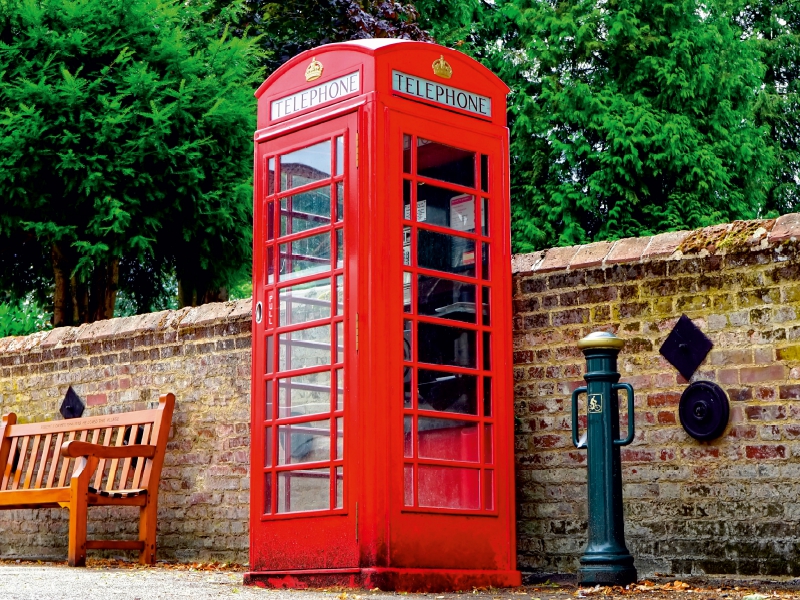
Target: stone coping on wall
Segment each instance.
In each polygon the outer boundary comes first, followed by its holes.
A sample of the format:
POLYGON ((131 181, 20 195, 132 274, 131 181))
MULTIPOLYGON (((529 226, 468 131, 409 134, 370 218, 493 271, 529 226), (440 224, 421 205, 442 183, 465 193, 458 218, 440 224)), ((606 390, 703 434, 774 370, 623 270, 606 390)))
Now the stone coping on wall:
POLYGON ((198 328, 211 327, 224 323, 250 319, 251 313, 251 299, 207 304, 199 306, 104 320, 73 327, 61 327, 25 336, 13 336, 0 338, 0 365, 12 360, 11 356, 51 349, 72 344, 93 343, 109 340, 139 336, 157 332, 174 331, 177 337, 192 336, 198 328))
POLYGON ((800 213, 789 213, 774 219, 739 221, 691 231, 678 231, 637 238, 626 238, 611 242, 604 241, 583 245, 560 247, 512 256, 512 272, 516 274, 574 270, 625 263, 634 263, 653 260, 678 260, 686 256, 704 256, 773 248, 779 252, 783 242, 800 240, 800 213))

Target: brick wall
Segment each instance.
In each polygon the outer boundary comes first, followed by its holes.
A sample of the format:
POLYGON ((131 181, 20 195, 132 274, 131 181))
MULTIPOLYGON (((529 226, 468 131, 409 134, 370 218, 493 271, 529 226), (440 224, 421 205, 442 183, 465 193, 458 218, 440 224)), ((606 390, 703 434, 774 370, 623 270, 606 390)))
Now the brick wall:
POLYGON ((571 446, 569 392, 583 383, 584 360, 575 342, 593 330, 609 330, 628 341, 618 360, 622 379, 636 387, 635 443, 622 450, 627 542, 641 573, 678 573, 800 574, 800 304, 800 214, 767 221, 740 222, 701 230, 552 250, 514 257, 514 353, 520 569, 540 573, 574 572, 586 541, 586 453, 571 446), (715 344, 693 378, 717 382, 727 391, 731 402, 730 426, 719 440, 700 443, 683 432, 677 413, 679 399, 687 383, 658 351, 680 314, 686 314, 715 344))
MULTIPOLYGON (((618 363, 624 379, 637 388, 636 441, 622 452, 627 540, 641 573, 727 573, 800 574, 800 387, 800 249, 800 215, 787 215, 775 221, 742 222, 703 230, 551 250, 513 257, 519 550, 520 569, 537 574, 575 572, 586 534, 586 454, 570 446, 568 394, 581 383, 584 362, 575 342, 594 329, 612 330, 628 341, 618 363), (688 315, 716 344, 694 378, 717 381, 731 397, 731 423, 721 440, 696 443, 684 433, 677 419, 677 404, 686 383, 659 354, 659 347, 682 312, 688 315)), ((112 320, 20 338, 0 338, 0 414, 15 410, 23 421, 57 418, 59 403, 70 383, 88 402, 87 415, 139 409, 155 402, 161 392, 174 391, 178 399, 162 482, 158 527, 161 558, 184 560, 247 560, 249 435, 250 303, 245 301, 112 320)), ((0 511, 0 556, 66 556, 67 514, 63 509, 0 511)), ((95 508, 90 510, 90 534, 135 533, 135 513, 95 508)))
MULTIPOLYGON (((172 391, 178 396, 160 489, 158 527, 159 558, 183 560, 216 559, 241 562, 248 561, 250 374, 250 301, 244 301, 103 321, 75 328, 61 328, 23 338, 0 338, 0 413, 17 412, 20 422, 61 418, 57 411, 69 385, 87 402, 85 416, 144 409, 156 405, 160 394, 172 391)), ((0 511, 0 557, 27 556, 66 558, 68 511, 60 509, 0 511)), ((89 513, 89 537, 136 537, 138 508, 90 508, 89 513)))

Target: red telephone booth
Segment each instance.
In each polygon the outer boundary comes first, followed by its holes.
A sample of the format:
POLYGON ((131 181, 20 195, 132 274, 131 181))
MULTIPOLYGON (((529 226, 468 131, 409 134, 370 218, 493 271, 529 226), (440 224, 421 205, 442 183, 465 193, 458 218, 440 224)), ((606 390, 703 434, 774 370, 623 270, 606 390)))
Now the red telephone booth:
POLYGON ((520 575, 516 569, 511 338, 508 136, 505 121, 507 87, 487 69, 463 54, 432 44, 394 40, 369 40, 324 46, 300 55, 279 68, 258 90, 258 127, 255 138, 254 312, 253 316, 250 583, 274 586, 345 585, 407 590, 437 590, 519 585, 520 575))

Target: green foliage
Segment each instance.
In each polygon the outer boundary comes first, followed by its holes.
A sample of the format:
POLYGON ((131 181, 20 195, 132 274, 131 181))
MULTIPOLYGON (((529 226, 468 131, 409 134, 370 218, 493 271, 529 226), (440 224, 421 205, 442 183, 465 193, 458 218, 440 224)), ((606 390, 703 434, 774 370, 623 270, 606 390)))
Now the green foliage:
POLYGON ((13 336, 23 336, 50 328, 51 314, 45 311, 43 307, 31 297, 26 298, 17 302, 0 302, 0 337, 13 336))
POLYGON ((202 301, 237 275, 250 256, 252 130, 255 126, 255 102, 251 91, 262 79, 257 39, 231 37, 219 19, 231 19, 241 11, 234 3, 213 23, 204 19, 211 6, 199 0, 176 2, 155 0, 1 0, 0 5, 0 195, 4 200, 0 237, 4 253, 18 236, 33 236, 39 246, 38 255, 54 256, 48 272, 39 277, 51 283, 53 270, 61 269, 70 289, 60 291, 56 272, 55 303, 67 322, 99 319, 119 286, 136 299, 136 277, 126 278, 125 264, 137 263, 140 272, 151 273, 152 288, 174 271, 181 282, 187 303, 202 301), (78 306, 59 305, 73 298, 78 306))

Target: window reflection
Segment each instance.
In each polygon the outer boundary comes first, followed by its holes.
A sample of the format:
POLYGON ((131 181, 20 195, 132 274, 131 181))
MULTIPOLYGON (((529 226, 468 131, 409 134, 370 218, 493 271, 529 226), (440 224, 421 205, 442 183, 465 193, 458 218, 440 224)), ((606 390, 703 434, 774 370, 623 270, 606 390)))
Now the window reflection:
POLYGON ((331 364, 331 325, 326 325, 319 327, 313 327, 285 333, 279 335, 279 370, 284 371, 331 364))
POLYGON ((326 278, 302 284, 283 288, 279 291, 280 319, 281 325, 297 324, 318 319, 331 317, 331 278, 326 278))
POLYGON ((466 509, 480 509, 479 469, 418 465, 418 503, 420 507, 466 509))
POLYGON ((476 332, 471 330, 420 322, 417 329, 418 333, 418 339, 417 350, 420 362, 475 368, 476 364, 476 354, 475 350, 476 332))
POLYGON ((418 453, 420 458, 474 462, 479 462, 479 440, 478 436, 479 424, 474 422, 422 417, 418 417, 418 453))
POLYGON ((326 141, 280 156, 281 182, 281 190, 287 190, 313 182, 329 178, 331 169, 331 146, 330 139, 326 141))
POLYGON ((323 413, 330 411, 331 405, 331 376, 329 370, 321 373, 316 373, 294 377, 289 377, 278 380, 279 398, 279 418, 285 418, 295 416, 323 413))
POLYGON ((467 187, 475 187, 475 153, 429 140, 418 138, 417 143, 417 173, 423 176, 467 187))
POLYGON ((417 401, 419 409, 474 415, 478 415, 477 376, 458 373, 418 369, 417 401))
POLYGON ((299 232, 326 225, 331 224, 331 190, 329 185, 325 186, 294 195, 282 198, 280 202, 280 212, 281 236, 299 232))
POLYGON ((287 425, 278 426, 278 465, 284 465, 324 461, 330 460, 330 419, 287 425))
POLYGON ((282 280, 293 279, 331 270, 331 256, 330 233, 326 232, 321 234, 304 238, 280 245, 280 276, 282 280))
POLYGON ((475 276, 475 242, 470 239, 420 229, 418 233, 417 254, 417 262, 419 267, 468 276, 475 276))
POLYGON ((419 275, 417 285, 417 305, 419 314, 466 322, 476 322, 476 308, 475 303, 476 285, 442 278, 419 275))
POLYGON ((278 473, 278 501, 277 512, 281 513, 320 510, 326 510, 330 508, 330 468, 308 469, 300 471, 287 471, 278 473))
POLYGON ((475 199, 474 195, 461 193, 425 183, 419 183, 417 187, 417 212, 423 211, 426 219, 417 219, 428 223, 453 229, 458 231, 471 233, 475 231, 475 199))

